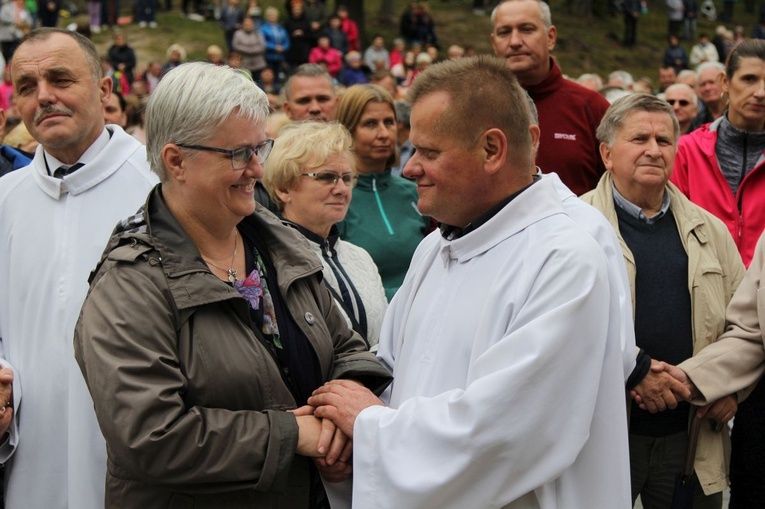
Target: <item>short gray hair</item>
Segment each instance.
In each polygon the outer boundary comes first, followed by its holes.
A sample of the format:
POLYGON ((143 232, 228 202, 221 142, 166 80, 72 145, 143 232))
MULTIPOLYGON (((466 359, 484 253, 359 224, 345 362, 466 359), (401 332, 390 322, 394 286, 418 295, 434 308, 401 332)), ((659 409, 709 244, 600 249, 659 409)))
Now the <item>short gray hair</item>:
POLYGON ((150 96, 146 110, 147 158, 152 169, 164 183, 167 177, 161 153, 164 146, 169 143, 184 144, 201 144, 215 134, 216 130, 233 114, 257 124, 264 123, 269 111, 269 103, 266 94, 243 71, 203 62, 196 62, 181 65, 167 73, 150 96))
POLYGON ((397 120, 402 123, 405 127, 410 128, 411 105, 407 101, 403 100, 396 100, 394 104, 395 108, 395 112, 397 120))
MULTIPOLYGON (((539 5, 540 10, 541 18, 546 29, 549 29, 552 25, 551 11, 549 6, 546 2, 539 0, 529 0, 534 1, 539 5)), ((496 16, 497 9, 503 4, 512 1, 526 1, 524 0, 504 0, 499 2, 491 12, 491 22, 493 28, 496 16)))
POLYGON ((96 47, 93 42, 82 34, 62 28, 52 27, 43 27, 31 31, 24 36, 20 42, 20 46, 26 43, 42 42, 47 40, 55 34, 61 34, 74 39, 81 49, 90 69, 90 73, 95 81, 98 82, 104 77, 104 74, 101 62, 101 58, 96 47))
POLYGON ((284 92, 284 102, 289 101, 291 86, 294 78, 299 77, 325 77, 334 92, 335 87, 332 77, 324 66, 313 63, 306 63, 298 66, 288 79, 283 88, 284 92))
POLYGON ((703 62, 697 66, 696 71, 697 76, 700 76, 700 74, 710 69, 714 69, 722 73, 726 70, 725 65, 720 62, 703 62))
POLYGON ((665 95, 670 92, 674 90, 682 90, 686 91, 689 95, 691 104, 697 107, 698 103, 698 97, 695 92, 693 88, 688 85, 684 83, 675 83, 666 88, 665 95))
POLYGON ((628 72, 623 70, 616 70, 609 74, 608 79, 609 84, 613 80, 617 80, 621 82, 622 88, 632 86, 634 83, 634 79, 632 75, 628 72))
POLYGON ((668 103, 650 94, 634 93, 616 100, 609 108, 602 119, 596 133, 598 140, 611 147, 619 130, 623 127, 626 117, 635 112, 653 112, 666 113, 672 121, 673 125, 675 144, 680 136, 680 129, 678 121, 672 109, 668 103))

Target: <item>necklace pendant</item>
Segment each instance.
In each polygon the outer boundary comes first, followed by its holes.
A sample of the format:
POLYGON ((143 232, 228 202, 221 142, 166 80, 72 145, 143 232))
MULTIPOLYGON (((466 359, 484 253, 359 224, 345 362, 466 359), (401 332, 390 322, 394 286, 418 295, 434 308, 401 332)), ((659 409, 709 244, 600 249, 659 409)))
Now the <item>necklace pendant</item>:
POLYGON ((230 268, 227 270, 228 280, 229 282, 233 284, 237 281, 237 272, 234 268, 230 268))

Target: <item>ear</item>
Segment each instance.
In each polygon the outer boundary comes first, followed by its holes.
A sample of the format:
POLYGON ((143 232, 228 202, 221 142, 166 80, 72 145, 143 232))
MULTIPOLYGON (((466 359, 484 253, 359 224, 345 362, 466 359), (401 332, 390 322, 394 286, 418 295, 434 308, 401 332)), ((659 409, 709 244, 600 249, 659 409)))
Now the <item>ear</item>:
POLYGON ((611 172, 613 167, 613 162, 611 158, 611 149, 605 142, 601 142, 599 146, 599 150, 603 161, 607 171, 611 172))
POLYGON ((726 73, 722 71, 719 75, 719 79, 721 84, 722 92, 726 94, 728 94, 729 90, 729 86, 730 84, 726 73))
POLYGON ((503 131, 497 128, 489 128, 482 136, 481 144, 482 154, 484 158, 484 168, 487 173, 493 174, 499 171, 504 165, 507 158, 507 154, 508 146, 507 139, 503 131))
POLYGON ((539 147, 541 131, 538 125, 532 124, 529 127, 529 132, 531 136, 534 153, 534 157, 536 157, 539 147))
POLYGON ((557 41, 557 28, 553 25, 551 25, 547 32, 548 42, 548 51, 553 51, 557 41))
POLYGON ((289 189, 283 188, 279 188, 275 189, 276 194, 283 203, 286 204, 291 202, 291 198, 292 196, 289 189))
POLYGON ((186 169, 184 163, 186 156, 180 147, 172 143, 169 143, 164 146, 161 151, 161 158, 167 173, 168 177, 175 181, 184 182, 186 179, 186 169))
POLYGON ((113 88, 113 83, 111 77, 104 77, 99 80, 99 96, 103 107, 107 104, 112 92, 113 88))

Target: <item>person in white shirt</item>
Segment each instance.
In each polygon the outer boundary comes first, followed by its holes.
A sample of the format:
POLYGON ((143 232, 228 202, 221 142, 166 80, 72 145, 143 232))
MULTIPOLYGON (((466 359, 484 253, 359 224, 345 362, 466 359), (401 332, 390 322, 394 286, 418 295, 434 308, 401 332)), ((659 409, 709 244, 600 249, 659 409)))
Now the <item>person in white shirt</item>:
POLYGON ((606 256, 596 241, 568 215, 553 180, 534 178, 534 148, 540 129, 533 125, 524 92, 502 59, 483 56, 442 62, 423 71, 410 90, 412 143, 416 150, 403 172, 417 183, 419 211, 440 221, 440 229, 425 238, 417 249, 408 272, 384 319, 378 357, 393 371, 394 381, 381 400, 351 382, 333 381, 318 389, 308 401, 316 415, 332 420, 354 440, 353 506, 368 508, 431 507, 448 508, 485 507, 521 508, 630 507, 630 490, 622 346, 618 337, 611 337, 619 306, 609 307, 612 295, 606 256), (481 93, 465 93, 481 82, 481 93))
POLYGON ((149 170, 144 147, 116 125, 105 127, 104 110, 112 91, 112 79, 103 77, 99 55, 92 41, 76 33, 52 27, 30 31, 14 54, 12 70, 18 110, 29 132, 40 144, 30 165, 0 178, 0 300, 0 404, 5 407, 0 420, 0 462, 6 465, 5 507, 9 509, 94 509, 103 507, 106 460, 104 440, 97 425, 92 402, 73 355, 73 329, 88 288, 88 275, 97 263, 115 224, 138 209, 157 179, 149 170))

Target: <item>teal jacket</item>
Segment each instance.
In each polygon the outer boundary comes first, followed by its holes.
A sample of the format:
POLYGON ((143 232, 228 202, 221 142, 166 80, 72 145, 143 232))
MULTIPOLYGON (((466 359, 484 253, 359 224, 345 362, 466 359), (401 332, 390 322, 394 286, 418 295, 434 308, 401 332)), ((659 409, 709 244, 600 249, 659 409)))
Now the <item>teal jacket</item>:
POLYGON ((400 177, 391 175, 390 169, 382 173, 372 174, 361 174, 357 186, 353 191, 353 198, 344 222, 337 224, 341 238, 368 251, 378 268, 388 300, 390 300, 401 285, 416 247, 429 231, 430 219, 420 214, 416 206, 418 199, 415 183, 400 177))

